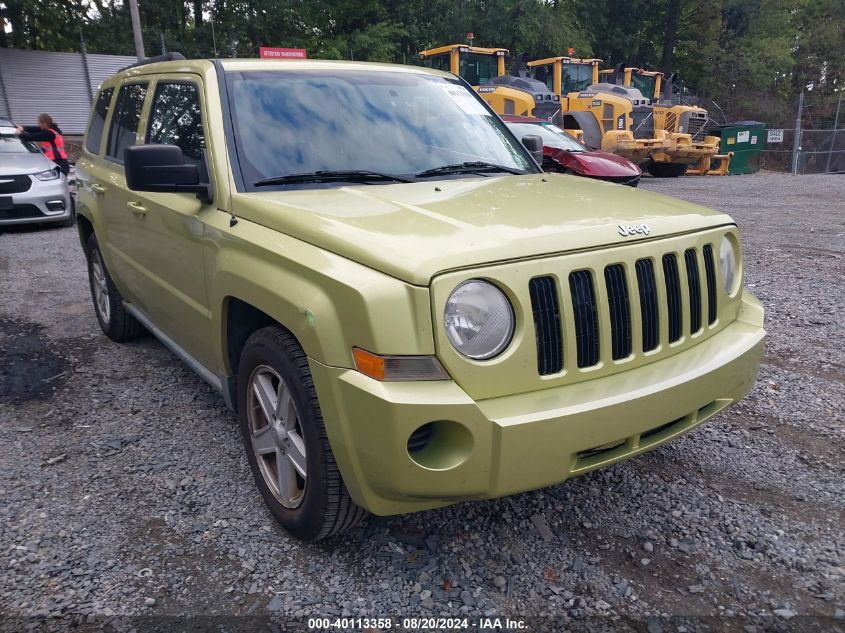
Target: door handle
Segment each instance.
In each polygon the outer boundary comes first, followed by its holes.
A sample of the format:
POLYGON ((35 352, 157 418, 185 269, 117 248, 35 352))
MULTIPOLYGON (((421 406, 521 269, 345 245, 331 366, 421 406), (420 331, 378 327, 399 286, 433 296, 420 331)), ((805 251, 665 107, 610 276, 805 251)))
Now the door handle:
POLYGON ((102 194, 106 192, 106 188, 101 185, 95 183, 91 185, 92 190, 97 194, 102 194))
POLYGON ((127 203, 127 207, 137 216, 146 216, 147 210, 141 203, 132 201, 127 203))

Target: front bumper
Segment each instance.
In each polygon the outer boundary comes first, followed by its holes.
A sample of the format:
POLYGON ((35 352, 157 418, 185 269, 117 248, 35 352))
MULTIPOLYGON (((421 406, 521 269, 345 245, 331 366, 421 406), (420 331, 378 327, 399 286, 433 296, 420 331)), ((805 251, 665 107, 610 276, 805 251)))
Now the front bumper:
POLYGON ((376 514, 387 515, 428 509, 464 500, 496 497, 558 484, 573 476, 640 454, 696 427, 747 393, 755 383, 765 339, 762 305, 745 291, 739 318, 714 336, 681 353, 650 364, 605 377, 534 392, 474 401, 453 381, 392 383, 378 382, 352 370, 328 366, 309 360, 332 449, 347 487, 355 502, 376 514), (407 449, 408 438, 419 426, 435 421, 430 443, 412 458, 407 449))
MULTIPOLYGON (((51 181, 40 181, 31 176, 32 184, 29 190, 25 192, 10 194, 12 199, 12 210, 0 210, 0 225, 12 225, 47 222, 59 222, 67 220, 72 212, 72 202, 66 177, 62 174, 59 179, 51 181)), ((8 197, 8 195, 0 194, 0 196, 8 197)))

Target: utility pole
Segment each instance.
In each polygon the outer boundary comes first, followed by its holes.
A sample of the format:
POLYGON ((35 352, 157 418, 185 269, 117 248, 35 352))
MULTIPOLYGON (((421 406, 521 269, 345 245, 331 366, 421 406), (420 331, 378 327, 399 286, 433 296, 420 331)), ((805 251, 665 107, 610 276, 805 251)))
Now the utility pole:
POLYGON ((803 89, 800 94, 794 127, 793 152, 792 155, 792 173, 797 174, 798 170, 801 136, 801 121, 803 109, 804 95, 803 89))
POLYGON ((89 103, 93 105, 93 90, 87 56, 87 52, 82 27, 79 27, 80 41, 80 52, 89 99, 89 103))
POLYGON ((142 61, 145 57, 141 28, 138 6, 137 0, 128 0, 130 11, 134 43, 138 61, 142 61))

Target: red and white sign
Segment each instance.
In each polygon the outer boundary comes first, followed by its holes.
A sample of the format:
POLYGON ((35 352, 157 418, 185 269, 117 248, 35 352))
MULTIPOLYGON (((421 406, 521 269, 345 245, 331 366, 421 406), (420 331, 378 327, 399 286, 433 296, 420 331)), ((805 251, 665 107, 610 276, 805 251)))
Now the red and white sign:
POLYGON ((265 59, 306 59, 307 57, 306 49, 294 48, 261 47, 260 47, 259 50, 259 57, 265 59))

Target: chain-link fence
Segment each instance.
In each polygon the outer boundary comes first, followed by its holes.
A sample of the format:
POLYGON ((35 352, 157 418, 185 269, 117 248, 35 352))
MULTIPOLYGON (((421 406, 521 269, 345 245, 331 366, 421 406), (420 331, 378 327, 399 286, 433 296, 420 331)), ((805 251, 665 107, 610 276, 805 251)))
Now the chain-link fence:
POLYGON ((770 127, 767 133, 767 142, 762 154, 762 166, 766 169, 803 174, 834 173, 845 173, 845 105, 841 93, 837 95, 821 96, 803 94, 799 99, 795 109, 795 120, 787 127, 780 128, 770 127))

